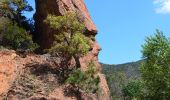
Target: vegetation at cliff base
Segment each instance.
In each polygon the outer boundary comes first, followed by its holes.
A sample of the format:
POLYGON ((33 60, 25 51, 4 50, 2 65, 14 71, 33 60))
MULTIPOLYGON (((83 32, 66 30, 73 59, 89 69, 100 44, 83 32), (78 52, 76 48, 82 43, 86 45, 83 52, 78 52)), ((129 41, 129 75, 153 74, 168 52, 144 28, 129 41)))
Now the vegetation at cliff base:
POLYGON ((143 84, 141 80, 139 80, 135 79, 137 80, 133 80, 129 82, 127 82, 129 83, 125 85, 122 89, 123 95, 125 98, 126 99, 134 100, 137 99, 141 99, 141 95, 144 95, 142 94, 143 90, 143 84))
POLYGON ((125 98, 127 99, 131 97, 127 96, 129 95, 125 95, 125 91, 122 90, 127 86, 128 86, 128 84, 135 81, 135 82, 139 80, 141 75, 140 74, 140 66, 143 61, 144 60, 142 60, 135 62, 131 62, 123 64, 115 65, 110 65, 101 63, 102 67, 102 72, 105 74, 107 81, 110 91, 110 98, 114 100, 120 99, 121 100, 125 98))
POLYGON ((166 38, 161 31, 157 30, 155 36, 151 36, 146 38, 146 42, 143 46, 142 44, 143 50, 142 49, 143 57, 145 60, 146 58, 146 62, 142 64, 141 69, 141 76, 144 82, 144 84, 146 87, 146 97, 153 100, 157 99, 162 100, 168 100, 170 97, 170 42, 169 38, 166 38))
POLYGON ((111 93, 111 98, 114 100, 120 99, 131 100, 168 100, 170 97, 170 87, 169 89, 170 83, 170 77, 169 79, 170 73, 169 75, 170 69, 170 42, 169 38, 165 37, 162 31, 156 30, 156 32, 154 36, 150 36, 146 37, 145 43, 142 47, 143 60, 136 62, 118 65, 104 65, 103 63, 103 73, 105 73, 107 80, 111 93))

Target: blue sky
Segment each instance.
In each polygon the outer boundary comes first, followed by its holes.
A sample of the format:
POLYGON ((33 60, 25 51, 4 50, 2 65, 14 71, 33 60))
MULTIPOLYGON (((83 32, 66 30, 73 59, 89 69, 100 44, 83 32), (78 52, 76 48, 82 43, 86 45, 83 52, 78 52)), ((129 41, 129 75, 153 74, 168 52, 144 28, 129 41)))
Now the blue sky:
MULTIPOLYGON (((98 29, 98 34, 96 37, 102 49, 102 50, 99 55, 99 60, 104 63, 111 64, 117 64, 134 61, 141 59, 141 46, 144 42, 145 37, 151 35, 153 35, 156 29, 159 29, 164 32, 166 36, 170 36, 170 0, 85 0, 86 5, 90 13, 92 18, 98 29)), ((33 5, 34 5, 33 0, 27 0, 33 5)), ((26 14, 27 16, 31 16, 33 14, 26 14)))

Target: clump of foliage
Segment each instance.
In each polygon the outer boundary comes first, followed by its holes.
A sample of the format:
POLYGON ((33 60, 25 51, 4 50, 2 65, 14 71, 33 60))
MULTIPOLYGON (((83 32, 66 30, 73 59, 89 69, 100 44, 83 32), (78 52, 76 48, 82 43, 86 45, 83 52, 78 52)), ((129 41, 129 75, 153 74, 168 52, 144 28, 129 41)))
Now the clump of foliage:
POLYGON ((78 67, 79 69, 80 65, 79 59, 82 55, 83 57, 89 51, 90 47, 90 45, 89 38, 84 35, 83 33, 85 29, 84 25, 78 20, 76 13, 72 12, 68 12, 63 16, 48 15, 46 20, 45 21, 46 23, 50 25, 51 28, 57 31, 54 35, 54 42, 52 46, 49 50, 50 53, 55 54, 57 53, 58 54, 64 55, 66 57, 71 58, 73 57, 75 59, 76 63, 76 67, 78 67))
POLYGON ((4 17, 0 17, 0 45, 2 45, 2 40, 4 31, 7 30, 8 27, 6 26, 9 26, 11 24, 9 19, 4 17))
POLYGON ((106 76, 107 82, 109 87, 110 93, 110 99, 113 100, 121 100, 125 99, 129 100, 130 97, 124 94, 124 93, 123 89, 130 83, 140 78, 140 71, 138 71, 139 69, 140 63, 144 61, 138 61, 136 62, 127 63, 118 65, 113 65, 101 64, 102 66, 102 71, 106 76))
POLYGON ((127 98, 131 100, 134 100, 138 98, 139 100, 141 93, 142 95, 143 86, 142 82, 139 80, 134 80, 130 81, 126 86, 124 86, 122 90, 125 98, 127 98))
POLYGON ((53 55, 58 56, 63 60, 61 61, 65 64, 62 65, 62 71, 63 75, 66 80, 64 80, 66 83, 71 85, 77 92, 81 91, 85 91, 87 93, 95 93, 98 91, 99 87, 98 88, 99 81, 99 77, 97 77, 94 75, 96 72, 95 66, 94 63, 90 62, 88 66, 89 69, 86 71, 81 71, 80 67, 81 67, 79 59, 83 56, 87 54, 90 49, 90 38, 85 36, 84 32, 85 30, 85 26, 81 23, 77 17, 76 13, 72 12, 67 12, 66 14, 62 16, 48 15, 45 21, 45 23, 49 25, 52 29, 56 31, 56 32, 54 35, 54 41, 51 47, 51 48, 47 51, 53 55), (72 59, 73 57, 76 63, 76 64, 73 71, 67 73, 67 70, 69 70, 67 63, 68 61, 72 59))
POLYGON ((8 27, 11 23, 11 22, 8 18, 4 17, 0 17, 0 29, 1 35, 3 31, 4 31, 8 28, 7 25, 8 27))
POLYGON ((121 71, 113 71, 115 72, 106 75, 107 82, 110 90, 110 96, 112 99, 116 99, 122 97, 123 97, 123 93, 122 90, 123 86, 127 83, 128 80, 125 74, 126 73, 124 73, 121 71))
POLYGON ((32 30, 30 25, 31 25, 28 21, 25 16, 22 15, 24 11, 31 11, 33 10, 31 6, 29 5, 28 4, 26 0, 1 0, 0 3, 0 40, 1 44, 0 45, 3 45, 5 47, 17 50, 23 50, 34 51, 38 46, 37 44, 33 42, 32 37, 30 34, 30 33, 32 30))
POLYGON ((88 70, 84 72, 83 70, 82 72, 80 68, 79 70, 79 68, 73 71, 72 74, 71 73, 66 81, 67 84, 69 84, 75 88, 77 88, 77 91, 85 91, 87 93, 97 93, 97 92, 99 89, 99 84, 100 80, 98 76, 95 76, 96 70, 93 62, 90 62, 88 66, 88 70))
POLYGON ((141 68, 141 72, 143 80, 144 80, 144 84, 146 87, 146 97, 153 100, 168 100, 170 97, 170 40, 163 35, 163 33, 158 30, 157 29, 155 36, 151 36, 146 38, 146 43, 141 47, 143 47, 142 54, 143 52, 143 57, 146 61, 142 64, 141 68))
POLYGON ((2 38, 2 42, 3 46, 8 47, 12 49, 19 50, 19 49, 23 50, 34 51, 38 46, 37 44, 32 41, 32 36, 27 33, 24 29, 19 27, 16 25, 9 25, 7 29, 4 31, 2 32, 4 32, 2 38))

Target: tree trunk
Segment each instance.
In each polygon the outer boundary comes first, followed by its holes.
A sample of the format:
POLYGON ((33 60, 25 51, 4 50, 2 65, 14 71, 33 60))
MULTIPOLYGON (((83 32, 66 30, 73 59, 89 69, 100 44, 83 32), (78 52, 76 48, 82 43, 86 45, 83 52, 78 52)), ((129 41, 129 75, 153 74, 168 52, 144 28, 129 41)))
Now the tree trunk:
POLYGON ((80 68, 81 67, 80 60, 78 59, 81 59, 77 56, 73 56, 75 60, 76 64, 76 68, 80 68))

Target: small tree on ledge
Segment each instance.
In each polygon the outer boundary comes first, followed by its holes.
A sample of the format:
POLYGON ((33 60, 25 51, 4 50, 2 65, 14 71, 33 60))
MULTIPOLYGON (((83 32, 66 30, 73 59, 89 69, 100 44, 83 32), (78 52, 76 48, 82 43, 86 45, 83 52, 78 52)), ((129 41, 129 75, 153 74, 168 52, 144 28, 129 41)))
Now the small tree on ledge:
POLYGON ((73 57, 75 59, 76 63, 76 67, 78 68, 80 67, 80 63, 79 58, 84 55, 87 54, 90 48, 90 39, 83 34, 84 30, 85 30, 85 26, 78 20, 76 13, 72 12, 68 12, 63 16, 48 15, 46 20, 45 21, 52 29, 56 30, 56 33, 54 35, 54 41, 52 46, 49 50, 50 53, 54 54, 56 53, 61 54, 61 55, 70 59, 73 57))

